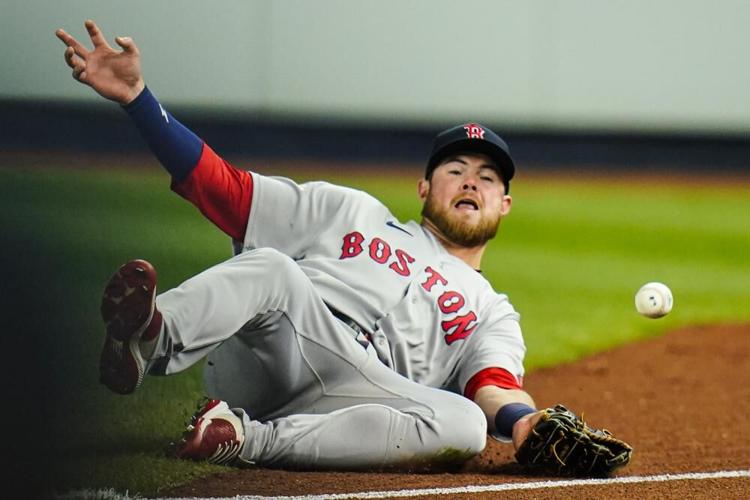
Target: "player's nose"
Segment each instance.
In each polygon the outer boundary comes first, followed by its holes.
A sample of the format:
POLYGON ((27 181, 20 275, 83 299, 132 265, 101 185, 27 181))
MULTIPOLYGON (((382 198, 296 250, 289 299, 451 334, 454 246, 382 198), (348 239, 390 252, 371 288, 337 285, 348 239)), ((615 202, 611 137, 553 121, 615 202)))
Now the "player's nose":
POLYGON ((479 182, 478 176, 476 173, 469 171, 464 172, 463 181, 463 190, 477 191, 477 187, 479 182))

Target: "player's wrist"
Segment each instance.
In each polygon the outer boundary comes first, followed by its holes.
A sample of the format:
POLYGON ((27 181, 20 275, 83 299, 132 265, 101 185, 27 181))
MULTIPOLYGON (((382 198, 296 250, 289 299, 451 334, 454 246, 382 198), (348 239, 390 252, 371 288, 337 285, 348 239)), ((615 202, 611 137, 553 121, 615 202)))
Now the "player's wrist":
POLYGON ((134 100, 142 93, 145 88, 145 82, 142 80, 137 81, 130 89, 130 94, 128 97, 126 104, 134 100))
POLYGON ((144 92, 146 88, 145 83, 141 78, 136 83, 129 87, 127 93, 120 99, 118 101, 119 104, 124 107, 128 106, 135 102, 144 92))
POLYGON ((527 416, 537 412, 536 409, 524 403, 517 402, 503 405, 496 414, 494 420, 496 433, 504 437, 513 438, 515 424, 527 416))

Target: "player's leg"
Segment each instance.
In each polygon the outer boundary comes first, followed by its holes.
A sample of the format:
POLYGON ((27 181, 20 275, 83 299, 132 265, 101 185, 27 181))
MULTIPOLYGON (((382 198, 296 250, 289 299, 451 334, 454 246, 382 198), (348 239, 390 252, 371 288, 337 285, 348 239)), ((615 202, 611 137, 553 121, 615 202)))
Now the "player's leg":
MULTIPOLYGON (((381 363, 372 348, 365 349, 354 338, 354 332, 333 316, 314 293, 308 301, 300 292, 290 304, 289 310, 264 315, 210 353, 204 374, 209 396, 227 401, 242 416, 244 425, 242 458, 259 464, 290 467, 359 468, 465 459, 483 450, 486 438, 486 420, 480 409, 472 402, 458 395, 422 386, 399 375, 381 363)), ((196 441, 193 431, 188 439, 196 441)))
MULTIPOLYGON (((482 413, 473 403, 458 396, 420 386, 399 376, 380 363, 371 348, 368 352, 353 339, 352 332, 329 312, 307 277, 291 259, 273 250, 258 250, 240 255, 200 274, 157 298, 164 325, 152 358, 164 360, 155 366, 168 374, 184 369, 231 337, 220 353, 245 344, 253 355, 224 364, 236 386, 269 385, 280 396, 274 401, 275 409, 267 405, 260 420, 245 419, 243 457, 266 464, 321 466, 335 468, 363 467, 399 463, 416 459, 434 460, 446 454, 477 453, 484 446, 485 422, 482 413), (240 376, 236 376, 238 366, 254 367, 240 376), (369 435, 363 447, 362 432, 369 435)), ((243 406, 255 412, 264 398, 257 395, 243 406)))
MULTIPOLYGON (((156 305, 162 316, 164 327, 151 358, 156 360, 152 372, 174 373, 184 370, 203 358, 223 343, 237 334, 243 337, 232 342, 263 346, 268 337, 275 338, 275 318, 281 316, 288 317, 297 324, 305 324, 306 332, 330 330, 335 319, 331 317, 308 277, 291 258, 271 248, 262 248, 240 254, 197 275, 156 298, 156 305), (308 314, 309 309, 325 311, 325 314, 308 314)), ((343 341, 334 335, 329 339, 333 349, 343 341)))
POLYGON ((292 260, 273 250, 260 249, 238 255, 199 274, 179 286, 156 297, 156 272, 150 264, 144 261, 131 261, 123 266, 114 274, 105 288, 102 303, 102 316, 107 326, 105 340, 100 360, 101 381, 113 391, 123 394, 129 394, 141 383, 144 373, 169 374, 183 370, 200 360, 208 353, 243 327, 246 323, 268 311, 283 310, 298 286, 297 281, 310 282, 292 260))
POLYGON ((225 401, 232 407, 247 408, 255 417, 266 419, 288 414, 305 407, 323 395, 323 387, 301 348, 294 327, 282 311, 272 311, 256 318, 233 336, 225 341, 208 355, 203 372, 207 396, 225 401))
MULTIPOLYGON (((486 440, 486 418, 474 403, 459 395, 423 386, 404 378, 381 363, 370 348, 367 361, 341 385, 327 388, 323 396, 297 413, 264 421, 252 420, 248 414, 241 415, 244 420, 245 442, 241 452, 241 459, 264 465, 334 469, 363 469, 377 467, 450 463, 460 463, 482 451, 486 440)), ((308 357, 312 351, 303 341, 303 350, 308 357)))

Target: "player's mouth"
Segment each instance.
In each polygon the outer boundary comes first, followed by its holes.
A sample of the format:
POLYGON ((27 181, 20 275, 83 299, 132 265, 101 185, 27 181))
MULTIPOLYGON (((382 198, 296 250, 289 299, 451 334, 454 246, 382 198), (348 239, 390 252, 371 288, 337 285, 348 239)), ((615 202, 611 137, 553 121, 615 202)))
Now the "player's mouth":
POLYGON ((461 198, 454 204, 454 208, 461 210, 470 211, 474 211, 479 210, 479 206, 478 202, 470 198, 461 198))

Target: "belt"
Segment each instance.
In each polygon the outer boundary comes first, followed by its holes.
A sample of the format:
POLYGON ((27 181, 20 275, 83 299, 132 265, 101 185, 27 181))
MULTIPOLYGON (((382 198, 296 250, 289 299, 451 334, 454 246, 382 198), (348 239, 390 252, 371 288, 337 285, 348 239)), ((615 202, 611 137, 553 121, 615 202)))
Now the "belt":
POLYGON ((331 306, 327 305, 332 315, 344 323, 355 333, 354 337, 356 341, 366 348, 369 344, 371 340, 371 335, 366 331, 356 322, 351 318, 331 306))
POLYGON ((343 322, 358 334, 364 334, 365 332, 360 325, 353 320, 353 319, 330 306, 328 307, 331 313, 337 318, 343 322))

